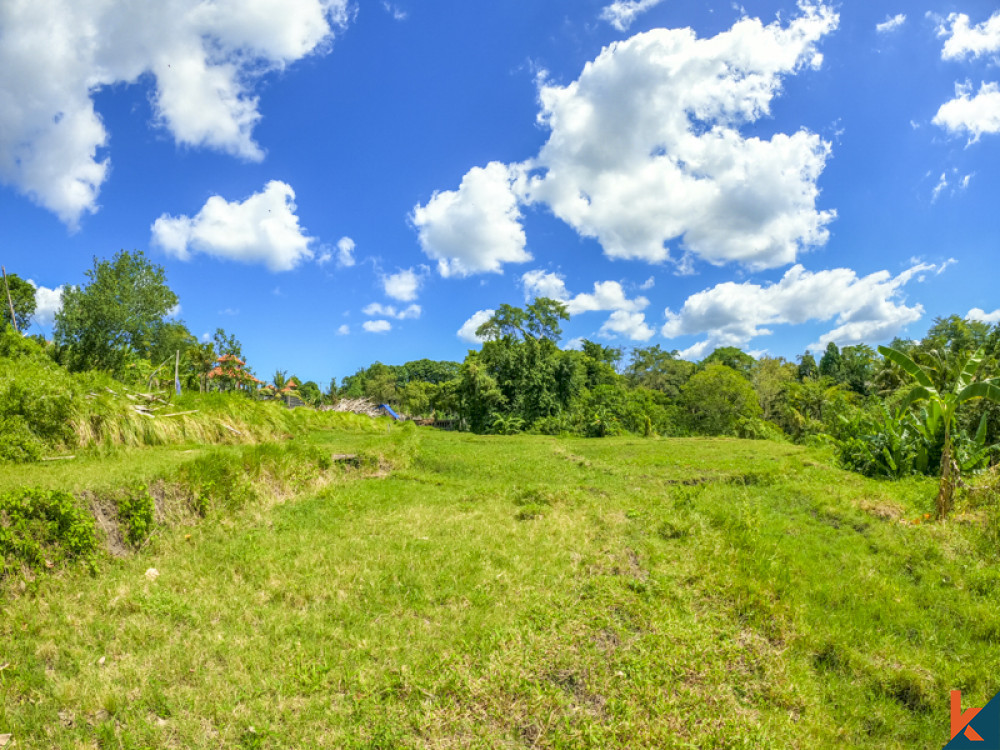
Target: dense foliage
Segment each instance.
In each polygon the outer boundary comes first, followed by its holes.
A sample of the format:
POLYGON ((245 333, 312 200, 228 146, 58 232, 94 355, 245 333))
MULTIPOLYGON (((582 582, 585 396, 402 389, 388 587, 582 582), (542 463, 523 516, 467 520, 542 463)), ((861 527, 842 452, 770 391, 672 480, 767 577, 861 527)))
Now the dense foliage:
MULTIPOLYGON (((269 384, 257 378, 244 360, 240 341, 220 328, 210 340, 199 342, 173 313, 177 300, 162 269, 139 252, 121 252, 111 260, 95 260, 86 285, 67 288, 56 322, 54 341, 36 344, 7 329, 0 340, 0 460, 33 461, 50 447, 89 443, 79 431, 107 434, 111 409, 96 408, 119 381, 155 394, 176 389, 230 392, 237 398, 275 399, 294 396, 313 406, 360 397, 387 404, 407 416, 433 419, 469 432, 504 434, 528 432, 599 437, 626 434, 649 436, 728 435, 761 439, 834 442, 843 465, 872 477, 897 478, 915 473, 942 476, 939 514, 948 513, 950 493, 962 475, 985 468, 996 458, 1000 434, 1000 386, 993 384, 1000 348, 1000 327, 953 317, 938 319, 921 342, 896 340, 878 352, 863 343, 841 348, 829 341, 819 358, 807 350, 793 362, 770 356, 754 357, 734 347, 718 348, 696 364, 656 345, 625 350, 585 339, 574 349, 560 348, 561 323, 569 318, 565 304, 542 296, 522 308, 504 304, 476 332, 483 346, 469 351, 463 362, 416 360, 398 366, 378 362, 324 388, 279 369, 269 384), (81 408, 87 397, 98 402, 81 408)), ((10 274, 18 326, 27 325, 33 308, 23 290, 31 285, 10 274)))

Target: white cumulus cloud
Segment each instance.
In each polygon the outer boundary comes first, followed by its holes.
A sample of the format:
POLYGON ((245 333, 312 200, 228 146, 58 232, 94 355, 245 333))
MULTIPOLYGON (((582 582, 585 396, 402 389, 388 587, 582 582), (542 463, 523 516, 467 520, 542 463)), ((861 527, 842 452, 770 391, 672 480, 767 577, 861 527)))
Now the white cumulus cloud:
POLYGON ((933 123, 954 134, 967 134, 972 142, 977 141, 984 134, 1000 133, 1000 86, 995 82, 981 83, 979 91, 973 97, 971 84, 967 83, 956 84, 956 97, 942 105, 933 119, 933 123))
POLYGON ((411 216, 412 223, 417 228, 420 245, 428 256, 438 261, 438 271, 443 277, 455 276, 462 277, 485 272, 500 273, 504 263, 522 263, 532 259, 526 248, 526 236, 520 223, 521 215, 514 186, 518 179, 518 170, 497 162, 492 162, 484 168, 475 167, 465 175, 457 191, 435 192, 426 205, 415 207, 411 216))
POLYGON ((108 133, 94 106, 94 95, 102 89, 147 78, 154 88, 150 98, 156 122, 165 128, 178 144, 220 150, 248 160, 261 160, 263 151, 253 138, 253 130, 260 117, 254 87, 262 73, 282 68, 329 45, 335 31, 349 21, 349 0, 171 0, 121 3, 115 0, 39 0, 0 4, 0 179, 75 227, 83 214, 96 211, 99 191, 109 174, 108 133))
POLYGON ((616 1, 603 8, 600 17, 620 31, 627 31, 630 26, 637 16, 662 3, 664 0, 614 0, 616 1))
POLYGON ((629 300, 620 282, 614 281, 594 282, 593 291, 571 295, 567 289, 563 278, 556 273, 533 270, 522 275, 521 281, 527 299, 534 297, 548 297, 564 303, 570 316, 588 312, 611 311, 611 315, 599 332, 608 337, 622 335, 635 340, 646 340, 654 334, 645 322, 645 316, 641 311, 648 307, 650 300, 641 296, 629 300))
POLYGON ((537 158, 523 165, 528 174, 524 200, 544 204, 584 236, 597 238, 608 257, 662 262, 671 256, 667 244, 678 239, 684 250, 715 264, 736 261, 758 269, 792 263, 801 249, 825 243, 834 211, 817 211, 818 182, 831 145, 804 128, 792 134, 779 133, 768 139, 742 136, 739 128, 769 114, 771 102, 781 91, 782 77, 822 64, 815 43, 836 28, 839 17, 829 7, 801 4, 801 14, 785 26, 746 18, 713 38, 699 39, 691 29, 656 29, 609 46, 568 86, 543 84, 539 93, 542 109, 539 119, 552 133, 537 158))
POLYGON ((189 260, 194 252, 247 263, 263 263, 272 271, 288 271, 314 256, 310 246, 315 240, 305 234, 295 213, 294 190, 282 181, 270 181, 263 190, 242 201, 229 202, 220 196, 211 196, 195 217, 163 215, 152 224, 152 241, 168 253, 182 260, 189 260))
POLYGON ((349 335, 350 333, 350 328, 348 324, 343 324, 338 327, 336 333, 338 336, 349 335))
POLYGON ((906 22, 906 14, 900 13, 890 17, 888 15, 885 21, 876 25, 877 32, 882 33, 888 33, 898 29, 906 22))
POLYGON ((817 209, 818 181, 830 152, 831 144, 805 129, 768 138, 744 137, 739 129, 769 115, 772 100, 781 92, 783 78, 823 63, 815 44, 838 26, 839 17, 830 7, 802 2, 799 15, 786 25, 745 18, 717 36, 700 40, 691 29, 656 29, 607 46, 568 86, 553 85, 541 77, 539 123, 551 132, 537 157, 515 165, 492 164, 468 171, 458 191, 437 192, 426 206, 417 206, 412 216, 424 250, 439 261, 441 275, 463 275, 484 271, 500 271, 503 263, 528 260, 520 206, 543 205, 585 237, 597 239, 608 257, 658 263, 671 259, 670 243, 679 243, 681 270, 696 256, 714 264, 738 262, 752 268, 768 268, 793 263, 801 250, 826 243, 835 211, 817 209))
POLYGON ((811 272, 798 264, 789 269, 778 282, 763 286, 748 282, 742 283, 726 282, 692 295, 678 312, 667 309, 662 334, 668 338, 689 335, 707 334, 708 338, 697 344, 684 354, 699 356, 717 346, 746 346, 752 339, 772 333, 771 326, 801 324, 812 321, 834 321, 837 326, 822 335, 813 347, 821 348, 831 341, 844 345, 888 339, 924 315, 920 304, 909 306, 903 302, 903 289, 907 283, 927 272, 940 273, 946 267, 919 263, 895 276, 884 270, 860 278, 852 269, 842 268, 811 272))
POLYGON ((522 275, 521 281, 524 288, 526 299, 537 297, 548 297, 565 303, 570 315, 593 311, 621 311, 632 312, 641 310, 648 306, 649 300, 644 297, 628 298, 619 282, 615 281, 594 282, 592 293, 580 293, 572 296, 566 288, 564 280, 559 274, 537 270, 533 270, 522 275))
POLYGON ((384 305, 373 302, 365 307, 362 311, 365 315, 374 316, 390 317, 400 320, 419 318, 422 312, 421 305, 412 304, 405 308, 399 309, 391 305, 384 305))
POLYGON ((1000 323, 1000 308, 989 313, 980 308, 973 308, 965 316, 967 320, 983 322, 983 323, 994 324, 1000 323))
POLYGON ((945 38, 942 52, 942 60, 958 60, 969 57, 976 57, 1000 51, 1000 11, 996 11, 989 19, 977 25, 971 25, 969 16, 963 13, 952 13, 938 27, 938 35, 945 38))
MULTIPOLYGON (((393 274, 383 275, 382 282, 386 295, 402 302, 409 302, 416 299, 425 276, 412 268, 408 268, 393 274)), ((422 266, 424 271, 430 270, 422 266)))
POLYGON ((645 314, 637 312, 630 312, 623 310, 616 310, 602 326, 599 332, 600 335, 609 338, 624 337, 634 341, 646 341, 654 335, 654 331, 645 321, 645 314))
POLYGON ((483 343, 483 339, 479 338, 476 334, 476 330, 493 316, 496 311, 492 309, 476 311, 461 327, 457 332, 458 337, 467 342, 475 344, 483 343))
POLYGON ((390 331, 392 327, 391 323, 387 320, 382 319, 378 320, 372 320, 366 321, 362 324, 362 328, 366 331, 372 333, 385 333, 390 331))
POLYGON ((53 325, 55 316, 62 308, 62 300, 63 286, 52 289, 37 285, 33 280, 28 279, 28 283, 35 287, 35 298, 36 308, 31 320, 46 329, 53 325))

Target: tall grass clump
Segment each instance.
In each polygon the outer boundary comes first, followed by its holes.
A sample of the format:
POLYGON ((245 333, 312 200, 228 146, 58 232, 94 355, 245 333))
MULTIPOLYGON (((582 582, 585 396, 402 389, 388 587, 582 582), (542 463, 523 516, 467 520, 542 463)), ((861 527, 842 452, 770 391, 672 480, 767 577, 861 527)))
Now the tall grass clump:
POLYGON ((64 491, 49 491, 25 488, 0 495, 0 579, 21 567, 34 568, 52 568, 65 559, 77 559, 93 565, 98 545, 93 516, 72 495, 64 491))

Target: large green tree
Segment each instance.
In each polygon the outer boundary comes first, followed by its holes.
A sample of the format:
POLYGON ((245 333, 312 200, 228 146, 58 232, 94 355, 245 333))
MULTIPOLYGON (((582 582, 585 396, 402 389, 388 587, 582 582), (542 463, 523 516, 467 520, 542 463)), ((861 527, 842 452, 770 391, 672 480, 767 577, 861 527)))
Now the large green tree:
POLYGON ((62 310, 56 314, 54 335, 56 343, 65 354, 67 363, 74 370, 96 369, 119 372, 132 357, 147 357, 166 315, 178 302, 177 296, 167 285, 163 268, 151 262, 142 251, 121 251, 110 260, 94 260, 93 267, 86 272, 87 284, 67 286, 64 290, 62 310))
POLYGON ((28 327, 36 309, 35 287, 15 274, 6 274, 7 289, 0 289, 0 301, 2 305, 0 311, 0 324, 13 322, 19 332, 24 333, 28 327), (11 314, 11 305, 12 303, 14 316, 12 321, 11 314), (9 289, 10 300, 8 300, 7 293, 9 289))
POLYGON ((625 370, 625 376, 633 386, 640 386, 659 391, 674 399, 678 397, 683 386, 690 378, 696 370, 694 363, 678 358, 678 351, 664 351, 659 344, 648 347, 637 347, 632 350, 629 363, 625 370))
POLYGON ((749 379, 755 361, 753 357, 736 347, 729 346, 717 348, 700 363, 703 368, 712 364, 725 365, 749 379))
POLYGON ((741 419, 747 419, 761 416, 761 410, 756 392, 746 377, 729 366, 718 364, 710 364, 693 376, 682 389, 680 403, 686 412, 690 427, 694 432, 711 435, 734 434, 741 419))

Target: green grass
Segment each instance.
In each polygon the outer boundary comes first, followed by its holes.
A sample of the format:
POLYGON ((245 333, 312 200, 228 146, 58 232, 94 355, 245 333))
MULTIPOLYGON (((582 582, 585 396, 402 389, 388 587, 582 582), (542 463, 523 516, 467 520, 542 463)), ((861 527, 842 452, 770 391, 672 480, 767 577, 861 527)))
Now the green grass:
MULTIPOLYGON (((906 524, 932 508, 934 481, 881 484, 833 468, 827 455, 787 444, 730 440, 559 439, 540 437, 487 437, 393 428, 392 433, 316 431, 297 439, 305 450, 383 456, 383 471, 366 479, 346 472, 306 496, 216 509, 197 525, 161 530, 138 555, 99 561, 95 577, 72 567, 40 579, 31 595, 10 595, 0 607, 0 733, 13 733, 19 747, 88 748, 502 748, 843 747, 940 748, 948 740, 948 690, 959 687, 965 705, 981 706, 1000 689, 997 549, 976 523, 906 524)), ((120 474, 151 456, 159 471, 180 472, 199 456, 157 449, 109 457, 120 474)), ((56 486, 55 475, 72 467, 35 466, 18 481, 56 486)), ((96 476, 81 471, 65 485, 81 489, 96 476)))

